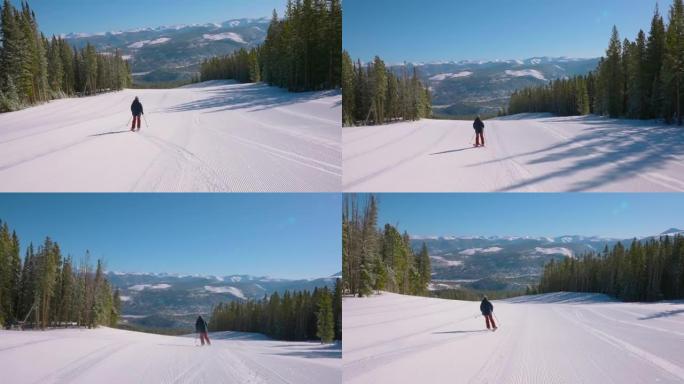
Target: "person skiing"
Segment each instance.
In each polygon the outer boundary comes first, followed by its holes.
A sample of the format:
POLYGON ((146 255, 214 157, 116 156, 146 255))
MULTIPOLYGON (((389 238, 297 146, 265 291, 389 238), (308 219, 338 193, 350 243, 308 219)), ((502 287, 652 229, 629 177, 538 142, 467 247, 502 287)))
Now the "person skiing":
POLYGON ((131 131, 135 132, 136 130, 136 121, 137 123, 137 129, 139 132, 141 125, 141 115, 144 114, 143 110, 143 106, 140 102, 138 97, 136 96, 131 106, 131 111, 133 115, 131 131))
POLYGON ((473 128, 475 129, 476 136, 476 140, 475 147, 485 146, 484 136, 483 132, 484 132, 485 125, 481 119, 482 118, 478 115, 475 120, 473 124, 473 128))
POLYGON ((205 339, 208 345, 212 345, 208 337, 208 326, 206 321, 199 315, 196 321, 195 326, 196 331, 199 335, 201 341, 201 345, 204 346, 205 342, 205 339))
POLYGON ((494 321, 493 314, 493 310, 494 308, 492 304, 488 299, 486 295, 484 295, 480 305, 480 309, 483 316, 486 320, 486 325, 487 329, 492 329, 492 331, 496 331, 497 327, 494 321), (491 327, 489 326, 491 322, 491 327))

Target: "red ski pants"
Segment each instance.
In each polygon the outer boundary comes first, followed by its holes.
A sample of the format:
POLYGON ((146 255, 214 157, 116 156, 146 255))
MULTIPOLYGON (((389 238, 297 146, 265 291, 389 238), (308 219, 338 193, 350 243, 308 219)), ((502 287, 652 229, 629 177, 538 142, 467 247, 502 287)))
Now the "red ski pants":
POLYGON ((487 329, 494 328, 496 328, 496 323, 495 325, 494 319, 492 314, 488 314, 490 315, 482 315, 485 317, 486 321, 486 325, 487 329), (490 325, 490 321, 491 323, 491 328, 490 325))
POLYGON ((203 345, 205 344, 205 340, 208 345, 211 345, 211 343, 206 332, 200 332, 199 335, 200 335, 201 345, 203 345))
POLYGON ((485 144, 484 136, 483 132, 476 132, 476 146, 484 146, 485 144))
POLYGON ((141 116, 139 115, 134 115, 132 121, 132 125, 131 129, 135 129, 136 127, 136 121, 137 123, 137 128, 140 129, 141 125, 141 116))

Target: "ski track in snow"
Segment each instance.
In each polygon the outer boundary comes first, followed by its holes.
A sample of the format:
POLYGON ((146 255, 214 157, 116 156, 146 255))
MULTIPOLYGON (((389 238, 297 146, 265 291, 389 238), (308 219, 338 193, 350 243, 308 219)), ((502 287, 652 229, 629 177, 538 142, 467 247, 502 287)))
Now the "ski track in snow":
POLYGON ((150 383, 173 384, 193 383, 286 384, 298 383, 307 384, 339 384, 341 380, 341 349, 340 345, 324 346, 315 342, 284 342, 271 340, 260 335, 231 332, 211 333, 212 347, 197 347, 198 341, 192 337, 180 337, 146 334, 106 328, 92 330, 76 329, 41 331, 0 331, 0 370, 3 382, 14 383, 150 383))
POLYGON ((601 295, 565 293, 534 296, 494 302, 496 320, 500 328, 495 332, 487 331, 479 311, 479 303, 415 297, 385 293, 369 298, 343 298, 343 383, 414 383, 418 382, 453 383, 531 384, 540 383, 635 383, 639 382, 680 383, 684 377, 684 301, 646 304, 614 302, 601 295))
POLYGON ((473 148, 474 132, 470 121, 423 120, 378 126, 343 128, 343 190, 347 192, 558 192, 684 192, 684 138, 679 127, 661 125, 648 121, 615 120, 593 116, 577 117, 550 117, 546 115, 525 114, 485 121, 486 148, 473 148))
POLYGON ((20 111, 0 115, 0 191, 84 191, 136 192, 173 191, 191 192, 202 191, 332 192, 341 190, 342 154, 340 133, 341 99, 339 92, 315 92, 295 94, 261 84, 238 84, 226 81, 213 81, 169 90, 127 90, 90 97, 58 100, 20 111), (145 108, 148 126, 143 118, 140 132, 130 132, 130 104, 134 96, 139 96, 145 108))

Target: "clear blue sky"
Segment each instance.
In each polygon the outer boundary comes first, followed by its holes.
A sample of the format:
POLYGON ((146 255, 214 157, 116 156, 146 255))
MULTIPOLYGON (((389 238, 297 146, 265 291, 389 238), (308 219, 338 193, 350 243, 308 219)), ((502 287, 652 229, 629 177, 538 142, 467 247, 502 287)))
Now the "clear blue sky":
POLYGON ((645 193, 623 194, 587 194, 583 193, 563 194, 488 194, 379 194, 379 224, 399 224, 400 231, 407 230, 411 235, 432 236, 454 235, 477 236, 528 236, 592 235, 623 238, 639 237, 658 234, 672 227, 684 228, 684 194, 649 194, 645 193))
MULTIPOLYGON (((217 22, 241 18, 271 17, 273 9, 276 9, 281 17, 285 8, 286 0, 29 0, 29 4, 36 13, 41 31, 48 35, 76 32, 83 33, 95 33, 166 25, 217 22)), ((18 8, 22 0, 10 0, 18 8)))
MULTIPOLYGON (((354 59, 370 60, 377 54, 387 62, 414 61, 521 59, 539 56, 598 57, 604 54, 610 38, 612 26, 617 25, 622 37, 634 39, 641 28, 648 32, 656 0, 431 0, 427 1, 405 0, 344 0, 344 14, 343 43, 354 59)), ((672 0, 660 0, 661 14, 666 14, 672 0)))
POLYGON ((105 257, 109 270, 132 272, 159 272, 220 275, 237 274, 265 275, 284 278, 303 278, 327 276, 341 271, 341 198, 339 194, 23 194, 0 194, 0 218, 16 231, 22 243, 22 254, 29 242, 40 243, 48 235, 60 244, 63 253, 72 255, 77 260, 84 255, 86 249, 90 250, 93 259, 105 257))

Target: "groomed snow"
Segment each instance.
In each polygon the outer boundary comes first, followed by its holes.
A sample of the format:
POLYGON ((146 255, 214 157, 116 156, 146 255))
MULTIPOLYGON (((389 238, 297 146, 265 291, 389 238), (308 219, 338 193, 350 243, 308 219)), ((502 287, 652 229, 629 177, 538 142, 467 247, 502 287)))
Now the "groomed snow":
POLYGON ((483 318, 479 314, 479 302, 453 301, 384 293, 370 298, 343 298, 343 380, 344 384, 367 383, 495 383, 499 384, 594 383, 682 383, 684 377, 684 302, 645 304, 615 302, 602 295, 564 293, 525 297, 503 302, 493 301, 500 328, 497 332, 486 331, 483 318))
POLYGON ((161 90, 133 89, 90 97, 56 100, 47 104, 0 115, 0 191, 29 192, 92 192, 96 191, 113 192, 212 192, 331 192, 341 190, 341 141, 340 137, 341 95, 336 91, 324 92, 292 93, 262 84, 238 84, 227 81, 212 81, 181 88, 161 90), (130 105, 136 95, 140 97, 145 113, 140 133, 130 132, 130 105))
POLYGON ((209 292, 216 293, 228 293, 239 298, 243 299, 247 299, 243 292, 239 289, 235 287, 229 286, 204 286, 204 289, 209 292))
POLYGON ((107 328, 93 330, 75 329, 40 331, 0 331, 0 370, 3 383, 21 384, 26 383, 178 383, 227 383, 231 384, 296 383, 308 384, 339 383, 341 374, 340 345, 324 345, 314 342, 288 342, 274 341, 260 335, 232 332, 211 333, 212 347, 196 347, 197 340, 193 336, 181 337, 154 335, 107 328))
POLYGON ((575 117, 552 117, 548 115, 525 114, 485 121, 486 148, 474 148, 474 133, 471 121, 424 120, 380 126, 343 128, 343 190, 347 192, 623 192, 684 192, 684 136, 680 127, 664 125, 651 121, 617 120, 593 116, 575 117))
POLYGON ((222 32, 224 33, 214 34, 204 34, 203 37, 206 40, 216 41, 223 40, 231 40, 242 44, 246 44, 246 43, 243 38, 239 34, 232 32, 222 32))
POLYGON ((515 77, 532 77, 536 78, 540 80, 547 80, 543 74, 540 71, 532 69, 527 69, 523 70, 506 70, 505 73, 510 76, 515 77))

